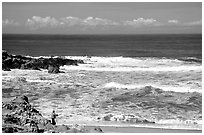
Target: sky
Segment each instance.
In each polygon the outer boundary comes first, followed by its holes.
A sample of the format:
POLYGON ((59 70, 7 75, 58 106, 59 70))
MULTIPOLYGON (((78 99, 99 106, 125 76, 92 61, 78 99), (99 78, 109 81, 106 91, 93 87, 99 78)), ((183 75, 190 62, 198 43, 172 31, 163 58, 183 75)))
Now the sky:
POLYGON ((93 3, 89 2, 68 2, 64 3, 60 2, 28 2, 24 3, 20 2, 2 2, 2 32, 5 33, 34 34, 159 34, 163 33, 167 34, 194 33, 202 33, 202 2, 162 2, 144 2, 146 3, 138 2, 97 2, 93 3))

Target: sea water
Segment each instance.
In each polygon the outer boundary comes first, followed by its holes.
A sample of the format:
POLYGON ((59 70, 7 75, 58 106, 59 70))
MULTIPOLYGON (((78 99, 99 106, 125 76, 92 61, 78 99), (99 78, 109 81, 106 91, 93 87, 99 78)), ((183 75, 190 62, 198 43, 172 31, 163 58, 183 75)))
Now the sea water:
POLYGON ((118 107, 118 110, 105 110, 101 108, 94 108, 92 103, 109 100, 113 96, 125 91, 131 91, 142 88, 146 86, 150 86, 161 89, 165 91, 184 92, 202 92, 202 36, 198 34, 190 35, 185 34, 181 35, 3 35, 2 48, 12 54, 36 57, 64 56, 65 58, 78 59, 83 60, 85 64, 80 64, 77 66, 63 66, 59 69, 65 73, 58 74, 50 74, 45 70, 41 71, 25 70, 21 70, 3 71, 2 78, 2 86, 4 90, 12 87, 13 91, 9 93, 3 92, 3 98, 8 98, 24 94, 28 95, 32 102, 45 116, 49 117, 49 113, 54 109, 59 113, 58 122, 64 123, 80 121, 86 122, 91 121, 101 114, 112 113, 135 113, 129 109, 118 107), (102 92, 109 89, 115 91, 108 94, 102 92))

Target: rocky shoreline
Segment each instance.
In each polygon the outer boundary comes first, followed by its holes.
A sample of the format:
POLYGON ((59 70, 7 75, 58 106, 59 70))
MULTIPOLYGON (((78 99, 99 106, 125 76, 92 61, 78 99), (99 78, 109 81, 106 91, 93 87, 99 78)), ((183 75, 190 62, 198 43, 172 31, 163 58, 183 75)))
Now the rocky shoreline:
POLYGON ((20 96, 22 97, 16 97, 10 101, 8 102, 3 102, 2 105, 2 132, 5 133, 24 133, 28 132, 35 133, 88 133, 90 132, 101 133, 104 131, 98 127, 96 127, 92 129, 87 130, 84 126, 74 125, 69 126, 65 125, 52 125, 50 120, 43 117, 42 114, 29 103, 28 97, 24 96, 20 96))
MULTIPOLYGON (((29 103, 28 97, 24 96, 18 96, 20 97, 16 97, 9 101, 2 102, 2 132, 5 133, 104 133, 103 129, 105 129, 106 125, 105 126, 104 124, 102 129, 100 125, 98 127, 96 123, 95 126, 90 126, 78 124, 64 125, 65 124, 59 125, 52 125, 51 120, 47 119, 48 118, 43 117, 43 115, 29 103)), ((144 124, 154 124, 154 122, 140 119, 133 115, 123 115, 119 116, 109 115, 105 115, 101 120, 105 122, 108 121, 127 121, 121 125, 122 126, 116 125, 111 128, 117 127, 119 128, 121 127, 125 127, 125 123, 144 124)), ((171 133, 172 132, 179 129, 172 129, 171 133)), ((130 124, 126 128, 131 128, 130 124)), ((183 131, 188 132, 183 129, 182 133, 183 131)), ((158 129, 159 131, 159 126, 158 129)))
POLYGON ((2 53, 2 70, 6 71, 10 71, 12 69, 25 69, 34 70, 47 69, 48 71, 48 73, 61 73, 63 72, 59 70, 60 68, 60 66, 68 65, 72 65, 77 66, 79 62, 80 64, 85 63, 81 60, 77 60, 67 59, 62 57, 58 57, 54 58, 53 57, 49 58, 42 58, 44 57, 36 58, 28 57, 20 55, 12 55, 7 53, 7 51, 3 50, 2 53))
MULTIPOLYGON (((2 128, 3 132, 19 132, 52 133, 74 133, 105 132, 104 128, 101 127, 101 124, 106 123, 121 125, 125 124, 134 126, 139 124, 152 125, 155 127, 159 124, 186 125, 190 127, 190 128, 202 126, 202 103, 202 93, 194 92, 181 92, 167 91, 151 86, 146 86, 130 90, 123 88, 108 88, 101 85, 108 83, 101 79, 104 74, 97 72, 78 71, 74 72, 71 70, 64 70, 62 66, 60 72, 60 66, 67 65, 72 65, 73 69, 80 63, 85 63, 81 60, 66 59, 62 57, 38 58, 27 57, 19 55, 10 55, 5 51, 2 52, 2 69, 4 70, 2 76, 2 91, 3 95, 2 114, 3 121, 2 128), (61 117, 57 117, 57 125, 52 125, 50 121, 50 115, 53 107, 61 117), (93 123, 95 127, 90 130, 85 127, 91 123, 93 123), (63 70, 65 74, 49 74, 52 73, 62 73, 63 70), (83 122, 87 124, 86 126, 82 126, 83 122)), ((108 72, 108 75, 112 77, 116 73, 108 72)), ((124 72, 118 75, 124 75, 124 72)))

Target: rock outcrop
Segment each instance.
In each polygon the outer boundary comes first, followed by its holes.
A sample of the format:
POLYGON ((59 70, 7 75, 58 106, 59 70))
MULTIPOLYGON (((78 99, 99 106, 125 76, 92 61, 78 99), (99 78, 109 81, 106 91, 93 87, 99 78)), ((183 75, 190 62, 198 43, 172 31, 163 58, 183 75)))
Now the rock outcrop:
MULTIPOLYGON (((25 132, 32 133, 77 133, 92 132, 92 129, 88 130, 82 126, 76 125, 72 126, 62 125, 52 125, 50 120, 47 119, 43 117, 41 113, 32 106, 29 102, 28 97, 24 96, 20 96, 22 97, 17 97, 8 102, 3 102, 2 105, 2 132, 5 133, 27 133, 25 132)), ((93 131, 101 133, 103 129, 97 128, 93 131)))
POLYGON ((73 65, 77 66, 79 62, 80 63, 84 63, 83 62, 82 60, 76 60, 68 59, 60 57, 54 58, 43 58, 43 57, 36 59, 38 58, 24 57, 26 56, 16 55, 10 55, 5 51, 3 49, 2 54, 2 69, 5 71, 10 71, 10 69, 25 69, 36 70, 45 69, 49 69, 50 66, 49 74, 50 73, 61 73, 59 72, 59 68, 60 66, 69 65, 73 65), (54 71, 51 70, 53 69, 54 71))
POLYGON ((48 73, 60 73, 59 68, 59 66, 55 65, 49 65, 48 69, 48 73))

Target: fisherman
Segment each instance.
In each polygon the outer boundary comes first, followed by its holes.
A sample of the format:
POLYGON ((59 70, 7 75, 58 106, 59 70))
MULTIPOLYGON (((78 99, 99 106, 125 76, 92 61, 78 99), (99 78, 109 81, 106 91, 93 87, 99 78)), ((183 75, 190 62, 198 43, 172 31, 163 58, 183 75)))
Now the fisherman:
POLYGON ((56 125, 56 120, 55 122, 56 116, 57 116, 59 115, 55 113, 55 110, 53 110, 51 117, 51 121, 52 125, 56 125))

